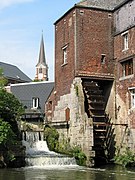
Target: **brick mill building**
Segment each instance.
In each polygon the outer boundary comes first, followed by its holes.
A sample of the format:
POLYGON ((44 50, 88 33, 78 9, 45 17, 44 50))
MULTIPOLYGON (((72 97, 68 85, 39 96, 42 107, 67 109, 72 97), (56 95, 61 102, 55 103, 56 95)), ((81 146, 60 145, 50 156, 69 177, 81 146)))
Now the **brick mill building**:
POLYGON ((71 145, 79 145, 86 154, 88 166, 92 166, 93 163, 99 162, 99 159, 107 161, 111 159, 115 153, 120 153, 122 149, 127 147, 132 150, 135 150, 135 76, 134 78, 135 70, 135 60, 134 62, 135 54, 135 0, 83 0, 70 9, 61 17, 55 22, 55 88, 46 105, 46 112, 49 122, 58 129, 61 138, 67 139, 71 145))

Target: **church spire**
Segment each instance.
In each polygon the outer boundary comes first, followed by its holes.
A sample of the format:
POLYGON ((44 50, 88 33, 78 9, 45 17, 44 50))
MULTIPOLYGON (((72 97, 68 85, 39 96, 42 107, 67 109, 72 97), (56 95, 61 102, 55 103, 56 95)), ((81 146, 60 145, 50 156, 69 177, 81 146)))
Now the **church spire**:
POLYGON ((45 51, 44 45, 43 32, 42 33, 41 41, 40 48, 39 57, 38 62, 36 66, 36 75, 35 80, 44 81, 48 81, 48 66, 46 62, 45 51))
POLYGON ((46 59, 45 54, 44 43, 43 34, 42 32, 41 44, 40 45, 40 49, 39 58, 37 66, 40 64, 46 65, 46 59))

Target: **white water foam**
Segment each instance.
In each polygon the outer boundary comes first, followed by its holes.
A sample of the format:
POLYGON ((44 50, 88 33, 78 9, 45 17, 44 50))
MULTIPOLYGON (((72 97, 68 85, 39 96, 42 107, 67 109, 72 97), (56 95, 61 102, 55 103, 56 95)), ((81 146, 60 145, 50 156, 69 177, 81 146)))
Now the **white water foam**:
POLYGON ((26 156, 25 161, 26 159, 26 164, 29 166, 36 166, 40 167, 51 166, 59 166, 76 165, 76 163, 75 158, 71 157, 68 157, 64 155, 59 154, 49 150, 48 146, 47 145, 46 141, 43 140, 43 132, 23 132, 22 137, 23 140, 22 141, 23 144, 26 148, 26 156))

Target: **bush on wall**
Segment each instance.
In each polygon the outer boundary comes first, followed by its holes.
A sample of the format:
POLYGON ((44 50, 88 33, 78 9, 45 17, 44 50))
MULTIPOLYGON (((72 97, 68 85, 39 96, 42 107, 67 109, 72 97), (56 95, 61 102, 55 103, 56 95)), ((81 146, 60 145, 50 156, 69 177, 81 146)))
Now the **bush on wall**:
POLYGON ((86 156, 82 151, 80 147, 75 145, 71 147, 69 142, 67 139, 66 141, 63 134, 63 138, 62 136, 61 141, 59 141, 59 134, 56 129, 49 126, 46 126, 45 129, 44 133, 45 137, 45 139, 47 142, 49 150, 64 154, 69 155, 67 156, 71 156, 75 158, 78 165, 85 166, 86 164, 86 156))

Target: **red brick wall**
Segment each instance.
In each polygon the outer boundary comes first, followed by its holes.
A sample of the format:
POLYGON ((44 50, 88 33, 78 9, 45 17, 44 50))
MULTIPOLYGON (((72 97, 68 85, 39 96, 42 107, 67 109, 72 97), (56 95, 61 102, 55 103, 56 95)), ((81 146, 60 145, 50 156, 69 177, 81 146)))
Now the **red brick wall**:
POLYGON ((55 27, 55 88, 57 92, 58 96, 60 96, 69 93, 70 91, 71 84, 76 74, 77 75, 81 72, 90 73, 94 74, 95 73, 109 73, 113 74, 114 61, 113 58, 113 43, 112 30, 113 18, 111 13, 104 11, 94 10, 83 8, 74 8, 62 18, 56 22, 55 27), (67 44, 67 64, 62 66, 63 58, 63 52, 62 48, 67 44), (105 63, 101 65, 101 55, 105 53, 105 63), (76 52, 75 50, 76 47, 76 52))
POLYGON ((79 71, 83 71, 87 73, 114 73, 113 70, 114 65, 112 64, 114 63, 113 58, 113 33, 112 35, 113 29, 113 17, 112 13, 104 11, 79 8, 81 9, 77 9, 77 65, 77 70, 79 71), (105 64, 101 64, 101 54, 105 54, 106 55, 105 64))
POLYGON ((55 89, 58 95, 59 96, 66 94, 70 92, 70 87, 74 77, 74 14, 72 10, 71 12, 66 15, 66 16, 56 23, 55 28, 55 89), (61 49, 65 46, 67 46, 67 64, 63 65, 63 49, 61 49))
MULTIPOLYGON (((135 58, 134 56, 135 52, 135 28, 133 28, 128 30, 129 36, 128 35, 129 49, 124 51, 123 50, 123 36, 120 34, 116 35, 114 38, 114 57, 116 61, 116 92, 120 97, 125 104, 130 108, 128 110, 130 109, 131 99, 130 95, 130 91, 127 89, 130 87, 135 87, 135 76, 134 78, 135 70, 135 62, 134 64, 135 58), (130 59, 132 57, 133 59, 133 75, 128 77, 123 77, 122 79, 122 67, 121 63, 122 61, 130 59), (129 93, 128 100, 129 105, 128 103, 127 105, 127 93, 129 93)), ((129 117, 130 121, 130 124, 132 128, 135 128, 135 123, 134 112, 131 111, 131 112, 128 117, 129 117)), ((123 117, 123 122, 125 119, 125 117, 123 117)))
POLYGON ((123 36, 120 34, 116 35, 114 38, 114 58, 117 58, 117 61, 119 61, 128 57, 134 54, 135 54, 135 28, 131 28, 133 29, 129 29, 127 32, 129 33, 129 49, 125 51, 123 51, 123 36))
POLYGON ((118 92, 123 100, 124 102, 125 100, 125 95, 129 87, 135 86, 135 80, 134 76, 131 78, 126 78, 120 79, 122 76, 122 67, 121 62, 127 59, 128 60, 131 56, 133 59, 133 64, 134 68, 133 69, 134 73, 132 74, 135 74, 135 65, 134 61, 135 45, 135 28, 133 28, 128 31, 129 35, 129 49, 125 51, 123 51, 123 36, 120 34, 116 36, 115 35, 114 42, 114 57, 116 61, 116 71, 117 87, 119 87, 121 88, 118 88, 118 92))

